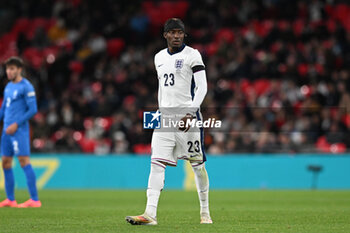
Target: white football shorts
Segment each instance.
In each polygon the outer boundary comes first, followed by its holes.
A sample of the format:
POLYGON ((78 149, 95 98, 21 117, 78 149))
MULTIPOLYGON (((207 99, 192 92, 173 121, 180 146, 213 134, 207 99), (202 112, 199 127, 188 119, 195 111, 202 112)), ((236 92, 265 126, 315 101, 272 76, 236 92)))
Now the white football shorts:
POLYGON ((203 139, 203 129, 197 128, 190 128, 188 132, 184 132, 179 130, 176 130, 172 132, 166 132, 158 130, 154 130, 152 137, 152 154, 151 159, 165 163, 172 166, 176 166, 178 159, 188 160, 192 163, 200 164, 206 161, 204 150, 203 139))

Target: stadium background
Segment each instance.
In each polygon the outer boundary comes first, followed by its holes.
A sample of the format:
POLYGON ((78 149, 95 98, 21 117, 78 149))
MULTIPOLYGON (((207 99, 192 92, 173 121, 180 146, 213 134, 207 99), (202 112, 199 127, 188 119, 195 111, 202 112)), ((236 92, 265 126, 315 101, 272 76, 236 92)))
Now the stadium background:
MULTIPOLYGON (((142 129, 142 109, 157 107, 157 81, 153 61, 154 54, 167 45, 162 35, 162 25, 168 17, 178 17, 184 20, 188 36, 185 42, 200 51, 206 64, 208 91, 203 107, 210 109, 205 117, 213 116, 223 121, 225 132, 205 132, 205 145, 209 158, 208 169, 213 188, 309 188, 314 174, 306 169, 311 165, 322 166, 319 185, 323 188, 349 188, 349 168, 350 92, 349 72, 350 56, 350 7, 346 1, 330 0, 297 1, 279 0, 250 1, 150 1, 111 1, 56 0, 24 1, 15 0, 6 2, 1 1, 0 16, 0 62, 13 55, 21 56, 26 62, 26 75, 36 87, 39 112, 31 121, 32 137, 33 164, 39 174, 40 187, 69 188, 145 188, 147 178, 130 186, 127 177, 148 177, 151 132, 142 129), (129 175, 127 167, 135 164, 136 168, 129 175), (293 183, 287 179, 292 176, 299 182, 293 183), (109 178, 106 184, 100 182, 104 176, 109 178), (221 168, 222 164, 228 164, 226 173, 221 168)), ((170 171, 166 183, 175 188, 185 187, 190 172, 182 162, 179 169, 170 171)), ((7 82, 3 65, 0 70, 2 91, 7 82)), ((25 187, 24 181, 20 179, 17 187, 25 187)))

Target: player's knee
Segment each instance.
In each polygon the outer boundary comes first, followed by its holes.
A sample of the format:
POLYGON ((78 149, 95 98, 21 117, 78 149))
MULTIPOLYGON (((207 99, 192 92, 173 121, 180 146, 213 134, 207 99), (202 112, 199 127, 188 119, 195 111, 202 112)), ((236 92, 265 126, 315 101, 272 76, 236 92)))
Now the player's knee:
POLYGON ((164 165, 165 168, 167 166, 167 163, 164 162, 156 161, 158 162, 163 165, 164 165))
POLYGON ((165 169, 167 165, 166 163, 156 160, 152 160, 151 163, 151 168, 156 169, 165 169))
POLYGON ((28 156, 19 156, 18 158, 20 165, 22 168, 28 165, 29 163, 30 165, 30 161, 28 156))
POLYGON ((191 165, 194 171, 198 171, 205 170, 205 163, 191 163, 191 165))
POLYGON ((2 159, 2 168, 4 169, 8 169, 12 168, 12 158, 4 157, 2 159))

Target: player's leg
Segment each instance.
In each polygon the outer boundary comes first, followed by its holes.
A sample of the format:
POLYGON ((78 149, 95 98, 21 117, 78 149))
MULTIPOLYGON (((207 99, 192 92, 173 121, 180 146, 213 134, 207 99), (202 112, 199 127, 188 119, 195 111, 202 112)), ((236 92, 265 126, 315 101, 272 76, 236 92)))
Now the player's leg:
POLYGON ((176 166, 177 162, 174 158, 173 152, 175 145, 175 138, 173 132, 162 132, 160 133, 153 133, 152 138, 152 145, 151 168, 148 182, 147 195, 147 203, 145 213, 151 217, 156 219, 158 203, 160 194, 163 189, 164 185, 165 177, 165 171, 166 165, 176 166))
POLYGON ((41 207, 41 202, 39 201, 37 189, 36 184, 36 178, 34 170, 30 162, 30 156, 29 158, 30 151, 30 147, 29 134, 20 132, 18 132, 14 137, 13 141, 14 147, 14 152, 17 157, 20 164, 24 172, 26 178, 28 190, 30 195, 30 199, 27 201, 23 203, 18 205, 18 207, 22 208, 31 207, 41 207))
POLYGON ((156 220, 158 203, 161 191, 163 190, 165 178, 165 171, 166 165, 163 163, 152 159, 151 164, 151 168, 149 176, 147 191, 147 202, 145 212, 147 214, 156 220))
POLYGON ((13 158, 10 156, 2 156, 2 166, 4 174, 5 182, 5 188, 7 199, 1 202, 0 203, 0 207, 17 207, 17 202, 16 202, 14 193, 15 189, 15 183, 14 176, 12 168, 12 162, 13 158))
POLYGON ((18 156, 18 159, 21 166, 24 172, 26 177, 28 190, 30 195, 30 199, 25 202, 18 205, 19 208, 36 207, 41 207, 41 203, 39 199, 38 198, 38 194, 36 184, 36 177, 34 171, 30 162, 29 156, 18 156))
POLYGON ((196 183, 200 206, 201 223, 207 224, 211 224, 212 222, 210 215, 209 208, 209 180, 207 172, 205 168, 205 164, 204 162, 202 163, 191 163, 195 177, 195 181, 196 183))
MULTIPOLYGON (((204 135, 203 128, 197 129, 193 128, 193 132, 188 132, 187 135, 185 134, 181 137, 186 137, 187 141, 191 141, 190 146, 193 148, 188 148, 187 152, 200 152, 192 158, 190 156, 189 160, 191 163, 192 168, 195 176, 195 180, 199 199, 200 204, 200 208, 201 224, 211 224, 212 222, 210 215, 209 208, 209 180, 207 172, 205 167, 206 157, 204 149, 204 135), (196 161, 199 154, 202 161, 196 161), (191 160, 194 158, 196 160, 191 160)), ((197 113, 197 119, 201 119, 200 113, 197 113)))
POLYGON ((1 152, 3 156, 2 157, 2 167, 4 175, 5 185, 5 189, 7 197, 7 199, 1 202, 0 203, 0 207, 17 207, 17 201, 16 203, 14 192, 15 194, 15 183, 13 171, 12 166, 13 157, 11 155, 13 154, 10 136, 3 133, 1 139, 1 152))
POLYGON ((157 211, 158 203, 161 191, 163 190, 165 177, 165 171, 166 165, 176 166, 176 162, 173 157, 173 150, 175 143, 171 136, 167 135, 166 133, 158 134, 154 133, 152 137, 152 154, 150 174, 149 176, 147 192, 147 202, 145 212, 143 215, 135 216, 127 216, 126 219, 128 222, 134 225, 156 225, 157 223, 156 216, 157 218, 157 211))
POLYGON ((166 165, 158 161, 152 160, 151 162, 151 166, 148 183, 147 194, 147 201, 146 208, 144 214, 137 216, 127 216, 125 220, 134 225, 157 225, 157 210, 160 194, 164 186, 165 172, 166 165))
POLYGON ((36 184, 36 177, 34 171, 30 162, 29 156, 18 156, 18 159, 21 166, 25 174, 25 175, 27 181, 27 185, 31 200, 38 201, 38 194, 36 184))
POLYGON ((15 199, 14 191, 15 185, 14 175, 13 173, 12 164, 13 158, 10 156, 2 156, 2 166, 4 174, 5 182, 5 187, 7 198, 12 201, 16 200, 15 199))

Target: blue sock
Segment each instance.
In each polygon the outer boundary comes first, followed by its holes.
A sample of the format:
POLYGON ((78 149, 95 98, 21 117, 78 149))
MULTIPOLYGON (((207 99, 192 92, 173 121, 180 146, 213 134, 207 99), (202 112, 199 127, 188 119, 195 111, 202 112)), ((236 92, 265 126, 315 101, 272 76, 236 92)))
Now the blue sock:
POLYGON ((37 201, 38 199, 38 195, 36 185, 36 177, 33 169, 31 165, 32 164, 29 164, 25 166, 24 165, 23 169, 27 179, 27 182, 28 190, 30 194, 31 199, 37 201))
POLYGON ((7 198, 12 201, 15 200, 14 191, 15 185, 14 176, 12 168, 8 169, 3 169, 4 173, 5 181, 5 187, 7 198))

